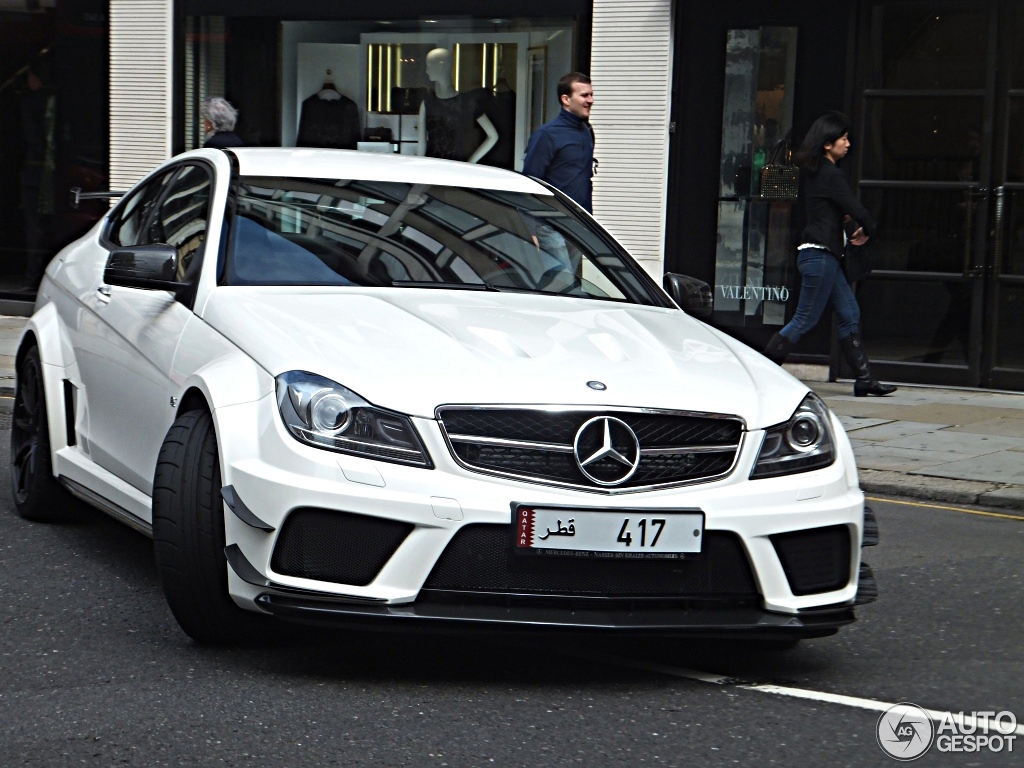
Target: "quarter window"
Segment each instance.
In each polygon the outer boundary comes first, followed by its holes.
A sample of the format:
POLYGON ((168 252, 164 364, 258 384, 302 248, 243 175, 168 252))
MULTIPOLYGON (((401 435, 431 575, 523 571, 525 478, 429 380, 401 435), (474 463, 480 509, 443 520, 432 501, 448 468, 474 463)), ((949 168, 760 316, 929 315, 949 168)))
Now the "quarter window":
POLYGON ((164 187, 175 171, 169 171, 148 182, 134 191, 121 204, 112 218, 112 223, 108 232, 108 237, 115 245, 127 247, 146 244, 145 229, 147 221, 164 187))
POLYGON ((169 187, 160 205, 159 210, 150 223, 149 244, 163 243, 174 246, 178 252, 178 279, 182 279, 205 241, 207 231, 212 184, 209 173, 201 166, 190 165, 182 168, 169 187))

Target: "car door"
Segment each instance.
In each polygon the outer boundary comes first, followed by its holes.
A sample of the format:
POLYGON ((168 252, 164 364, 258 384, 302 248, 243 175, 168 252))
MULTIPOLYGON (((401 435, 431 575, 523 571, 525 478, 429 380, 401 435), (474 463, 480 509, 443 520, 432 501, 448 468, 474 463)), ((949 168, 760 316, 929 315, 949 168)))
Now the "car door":
MULTIPOLYGON (((151 492, 157 452, 174 415, 168 373, 182 331, 193 311, 169 291, 104 285, 101 281, 82 288, 81 305, 86 309, 74 343, 78 352, 79 370, 88 406, 88 454, 98 464, 147 494, 151 492)), ((105 245, 110 252, 140 245, 169 244, 177 250, 179 280, 183 280, 192 261, 200 256, 205 245, 212 187, 212 171, 202 164, 184 164, 173 168, 136 192, 137 201, 127 200, 120 216, 112 221, 105 245)))

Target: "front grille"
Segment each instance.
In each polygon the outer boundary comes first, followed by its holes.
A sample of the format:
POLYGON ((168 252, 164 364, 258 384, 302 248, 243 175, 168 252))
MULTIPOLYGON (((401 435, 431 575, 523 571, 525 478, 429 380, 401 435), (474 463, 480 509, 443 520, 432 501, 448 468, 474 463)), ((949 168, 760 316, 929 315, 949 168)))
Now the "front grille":
POLYGON ((755 599, 758 593, 748 560, 738 539, 733 534, 705 531, 703 538, 703 552, 690 558, 629 560, 604 558, 533 556, 516 554, 513 550, 513 535, 509 525, 473 524, 462 527, 445 549, 424 585, 425 590, 546 596, 708 598, 755 599))
POLYGON ((274 572, 283 575, 360 586, 369 584, 413 529, 411 524, 354 514, 314 508, 300 508, 292 512, 287 518, 276 543, 271 563, 274 572))
POLYGON ((770 536, 794 595, 804 595, 834 591, 846 586, 850 578, 850 533, 846 526, 837 525, 821 528, 797 531, 770 536))
MULTIPOLYGON (((453 454, 460 463, 471 470, 513 477, 529 481, 611 492, 661 487, 712 480, 727 475, 735 463, 744 427, 740 419, 724 415, 619 410, 613 411, 580 410, 562 411, 522 408, 485 408, 445 407, 438 409, 437 416, 453 454), (615 481, 623 468, 612 459, 604 459, 588 467, 589 476, 583 472, 574 450, 582 427, 597 416, 607 416, 624 422, 634 434, 639 445, 639 462, 633 474, 621 482, 615 481), (610 478, 610 482, 595 482, 594 478, 610 478)), ((592 453, 592 446, 581 452, 592 453)))

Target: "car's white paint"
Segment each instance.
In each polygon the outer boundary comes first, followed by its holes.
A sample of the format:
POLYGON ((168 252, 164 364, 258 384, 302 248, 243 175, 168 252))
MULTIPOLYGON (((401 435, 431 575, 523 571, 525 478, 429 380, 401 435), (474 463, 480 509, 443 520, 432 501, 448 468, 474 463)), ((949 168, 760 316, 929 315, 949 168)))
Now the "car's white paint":
POLYGON ((236 287, 219 290, 206 304, 203 319, 274 375, 291 370, 313 371, 347 387, 380 406, 430 418, 437 406, 447 403, 565 404, 640 407, 738 414, 751 426, 768 426, 787 420, 806 392, 784 380, 779 368, 759 358, 745 364, 703 324, 676 310, 573 298, 552 301, 550 296, 453 290, 346 288, 301 289, 236 287), (608 385, 605 391, 596 391, 585 384, 593 379, 608 385))
MULTIPOLYGON (((441 551, 463 523, 510 523, 510 501, 619 508, 697 508, 706 512, 706 530, 730 530, 742 536, 768 610, 787 612, 852 600, 856 590, 863 503, 849 441, 833 416, 839 460, 821 471, 747 482, 766 427, 785 421, 808 392, 807 387, 743 345, 676 310, 615 304, 564 297, 426 289, 355 289, 217 287, 214 246, 220 239, 220 221, 212 219, 193 313, 165 292, 112 287, 108 297, 98 292, 108 251, 99 240, 100 225, 67 248, 50 264, 25 334, 39 344, 43 360, 55 473, 75 481, 147 524, 151 519, 149 498, 158 447, 183 397, 196 392, 212 409, 224 478, 261 519, 277 528, 297 506, 319 506, 409 521, 417 527, 377 578, 366 587, 313 582, 274 574, 270 566, 274 537, 225 514, 227 542, 238 544, 249 561, 273 580, 330 594, 412 601, 441 551), (748 427, 734 472, 721 480, 678 488, 610 496, 491 477, 467 471, 454 462, 433 415, 436 407, 451 403, 634 406, 740 415, 748 427), (276 404, 273 376, 294 369, 316 372, 350 388, 371 402, 410 414, 437 467, 429 470, 347 457, 300 444, 284 428, 276 404), (851 529, 851 582, 840 591, 803 597, 793 596, 768 535, 835 524, 851 529), (76 445, 67 445, 62 381, 69 381, 76 392, 76 445), (461 520, 436 515, 435 498, 461 510, 461 520), (584 386, 593 378, 609 385, 603 393, 584 386)), ((376 179, 548 192, 527 177, 487 168, 425 159, 305 150, 238 149, 242 174, 376 179)), ((216 171, 213 211, 224 210, 230 169, 226 153, 202 149, 186 157, 206 162, 216 171)), ((258 591, 230 572, 230 590, 237 603, 251 610, 258 591)))
POLYGON ((545 187, 529 177, 484 165, 473 165, 459 162, 407 155, 380 155, 366 152, 313 149, 239 148, 231 150, 238 159, 240 174, 244 176, 280 176, 304 178, 352 179, 431 185, 459 186, 540 194, 552 194, 545 187))

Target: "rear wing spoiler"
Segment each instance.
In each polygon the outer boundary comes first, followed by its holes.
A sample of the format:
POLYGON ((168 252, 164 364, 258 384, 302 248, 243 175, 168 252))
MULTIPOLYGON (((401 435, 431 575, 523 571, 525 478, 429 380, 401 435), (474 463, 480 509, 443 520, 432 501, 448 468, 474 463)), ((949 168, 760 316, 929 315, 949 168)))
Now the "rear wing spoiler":
POLYGON ((82 200, 93 199, 109 199, 123 196, 125 192, 121 191, 85 192, 79 187, 73 187, 69 190, 70 194, 70 199, 69 204, 72 209, 78 209, 82 200))

